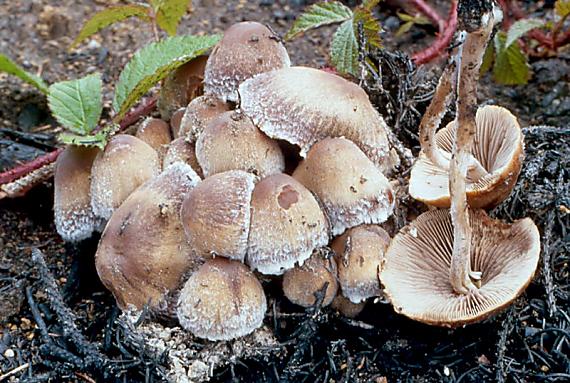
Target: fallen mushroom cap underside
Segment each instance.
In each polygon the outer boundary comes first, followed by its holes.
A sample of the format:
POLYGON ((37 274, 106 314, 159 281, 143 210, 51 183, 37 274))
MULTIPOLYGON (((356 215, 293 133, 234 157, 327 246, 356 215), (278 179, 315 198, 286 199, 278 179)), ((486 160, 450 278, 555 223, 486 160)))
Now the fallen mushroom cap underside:
MULTIPOLYGON (((523 150, 523 138, 521 130, 516 118, 507 109, 496 106, 485 106, 478 109, 476 118, 477 124, 477 131, 472 151, 474 156, 489 173, 475 182, 467 178, 467 195, 470 206, 483 208, 495 206, 507 197, 515 184, 522 165, 523 150)), ((411 170, 409 192, 412 197, 427 204, 439 207, 450 207, 449 181, 448 170, 436 166, 422 152, 411 170)), ((450 159, 455 135, 455 122, 450 123, 436 134, 436 144, 450 159)))
POLYGON ((450 266, 453 242, 453 227, 448 210, 434 210, 422 214, 413 222, 401 230, 392 241, 386 256, 380 279, 385 287, 385 291, 396 311, 415 320, 434 325, 454 327, 482 320, 510 303, 526 288, 536 270, 539 258, 540 244, 539 234, 535 224, 528 218, 509 224, 490 218, 481 210, 470 210, 470 218, 472 230, 472 246, 471 263, 473 270, 482 272, 481 287, 476 294, 461 295, 454 292, 450 282, 450 266))

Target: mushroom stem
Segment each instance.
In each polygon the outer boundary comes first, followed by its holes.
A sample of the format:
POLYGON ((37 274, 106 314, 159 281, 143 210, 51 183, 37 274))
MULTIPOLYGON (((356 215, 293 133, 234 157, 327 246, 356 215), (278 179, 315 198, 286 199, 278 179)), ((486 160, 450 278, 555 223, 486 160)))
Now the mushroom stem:
POLYGON ((477 82, 484 52, 494 27, 493 2, 488 0, 461 1, 459 7, 460 18, 467 35, 462 47, 461 60, 457 82, 458 93, 457 106, 457 124, 456 137, 450 167, 449 185, 451 196, 451 214, 454 231, 454 242, 451 262, 450 281, 455 293, 465 294, 477 291, 481 277, 481 273, 472 271, 470 259, 471 249, 471 231, 466 193, 466 179, 473 138, 476 131, 477 89, 477 82))

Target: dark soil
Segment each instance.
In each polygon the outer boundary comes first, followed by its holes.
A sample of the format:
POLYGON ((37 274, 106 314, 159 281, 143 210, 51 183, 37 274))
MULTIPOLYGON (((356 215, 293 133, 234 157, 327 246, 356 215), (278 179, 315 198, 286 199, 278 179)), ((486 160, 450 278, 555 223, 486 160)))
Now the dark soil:
MULTIPOLYGON (((269 285, 272 307, 265 321, 283 345, 278 353, 235 360, 213 371, 212 381, 295 381, 392 382, 479 382, 486 381, 539 382, 570 381, 570 255, 569 213, 570 205, 570 84, 570 53, 562 52, 558 57, 532 60, 534 76, 529 85, 513 87, 498 86, 487 76, 481 80, 479 101, 503 105, 519 117, 522 125, 552 125, 548 127, 526 129, 526 162, 513 195, 491 213, 505 221, 530 216, 539 226, 542 236, 542 259, 540 270, 524 295, 508 310, 482 323, 450 331, 419 324, 394 313, 390 305, 380 301, 369 302, 364 312, 354 320, 343 318, 329 309, 300 310, 280 295, 278 286, 269 285)), ((128 341, 128 333, 115 322, 118 313, 111 295, 99 283, 92 263, 97 237, 76 246, 66 246, 54 231, 52 205, 52 187, 49 182, 31 191, 25 198, 0 201, 0 381, 158 381, 162 375, 163 361, 128 341), (69 315, 54 303, 55 290, 46 285, 46 274, 32 257, 32 248, 40 249, 75 318, 80 333, 73 333, 69 315), (103 357, 89 348, 100 344, 103 357), (20 367, 15 374, 3 376, 20 367)), ((103 73, 108 109, 113 83, 132 53, 153 38, 150 29, 136 19, 108 28, 72 53, 66 50, 84 20, 96 11, 122 1, 21 0, 0 3, 0 50, 49 82, 78 77, 97 70, 103 73)), ((49 118, 43 95, 13 78, 0 76, 0 171, 54 148, 57 128, 49 118)), ((303 1, 230 1, 194 0, 194 12, 183 20, 178 33, 220 32, 236 21, 251 20, 265 22, 282 35, 307 2, 303 1)), ((408 78, 418 89, 418 97, 402 104, 416 106, 418 113, 411 112, 396 125, 399 138, 416 151, 418 119, 428 100, 423 96, 444 63, 442 59, 408 78)), ((286 44, 294 65, 326 66, 328 45, 334 29, 326 27, 286 44)), ((399 22, 392 7, 382 6, 380 14, 385 30, 384 44, 389 51, 400 49, 407 53, 432 41, 434 28, 415 28, 401 38, 393 38, 399 22)), ((399 114, 387 107, 387 99, 370 88, 370 96, 393 127, 399 114)), ((437 1, 441 15, 446 14, 445 1, 437 1)), ((397 81, 387 73, 385 81, 397 81)), ((403 212, 410 201, 402 202, 403 212)))

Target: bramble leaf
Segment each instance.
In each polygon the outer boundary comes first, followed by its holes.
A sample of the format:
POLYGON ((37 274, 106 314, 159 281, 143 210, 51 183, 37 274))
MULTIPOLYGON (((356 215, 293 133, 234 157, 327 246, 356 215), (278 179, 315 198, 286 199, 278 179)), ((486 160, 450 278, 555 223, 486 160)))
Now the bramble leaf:
POLYGON ((331 44, 331 61, 333 65, 339 73, 348 73, 356 76, 358 69, 358 43, 354 31, 352 18, 343 22, 339 27, 333 36, 331 44))
POLYGON ((555 3, 555 10, 558 15, 563 18, 569 16, 570 14, 570 0, 557 0, 555 3))
POLYGON ((509 29, 506 40, 505 46, 508 47, 514 42, 516 41, 529 31, 544 26, 544 22, 536 19, 521 19, 512 24, 512 25, 509 29))
POLYGON ((102 131, 91 135, 76 135, 78 134, 64 132, 59 134, 57 138, 59 142, 63 143, 67 145, 86 146, 94 146, 99 147, 102 151, 104 149, 109 137, 107 133, 102 131))
POLYGON ((184 14, 187 12, 191 5, 191 0, 155 0, 151 2, 156 12, 156 21, 159 27, 166 31, 171 36, 176 35, 177 27, 184 14))
POLYGON ((318 27, 331 24, 343 22, 352 18, 353 15, 352 10, 336 0, 329 2, 322 2, 311 5, 309 8, 296 19, 291 28, 285 36, 285 39, 290 40, 299 34, 318 27))
POLYGON ((117 113, 115 119, 120 119, 131 106, 153 86, 165 77, 173 70, 194 58, 203 54, 215 45, 221 39, 220 35, 201 36, 188 35, 171 37, 159 42, 152 43, 140 49, 126 65, 121 73, 115 89, 115 94, 112 106, 117 113))
POLYGON ((483 57, 482 62, 480 69, 480 74, 481 76, 488 72, 492 67, 495 59, 495 52, 494 45, 492 44, 488 44, 483 57))
POLYGON ((0 54, 0 72, 4 72, 15 76, 19 78, 25 82, 35 87, 43 93, 46 94, 48 93, 48 85, 40 77, 30 73, 17 64, 4 54, 0 54))
POLYGON ((72 132, 81 135, 89 135, 97 125, 102 111, 102 101, 101 97, 102 89, 102 82, 100 73, 96 73, 76 80, 58 82, 50 86, 47 98, 50 111, 59 123, 72 132))
POLYGON ((76 38, 69 48, 71 49, 79 45, 82 41, 103 29, 115 23, 131 17, 137 17, 149 23, 150 19, 148 12, 150 8, 145 5, 141 4, 139 5, 129 5, 110 7, 102 11, 97 13, 90 19, 86 22, 76 38))
POLYGON ((513 85, 526 84, 530 78, 530 67, 525 56, 521 50, 519 43, 517 41, 513 42, 510 46, 506 47, 505 43, 507 38, 505 32, 500 32, 496 34, 494 41, 496 55, 495 60, 495 64, 493 70, 493 75, 495 82, 506 85, 513 85))
POLYGON ((358 36, 358 26, 361 22, 363 27, 363 32, 365 36, 367 44, 377 48, 381 47, 381 42, 380 33, 381 29, 380 24, 377 20, 372 13, 371 8, 366 8, 363 4, 355 9, 353 17, 353 23, 355 36, 358 36))

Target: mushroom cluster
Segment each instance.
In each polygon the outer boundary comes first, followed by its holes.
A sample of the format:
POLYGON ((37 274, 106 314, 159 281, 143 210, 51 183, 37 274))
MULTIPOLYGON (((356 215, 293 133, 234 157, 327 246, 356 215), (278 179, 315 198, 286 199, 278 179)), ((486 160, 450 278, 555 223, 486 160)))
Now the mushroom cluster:
POLYGON ((102 150, 69 146, 57 162, 55 185, 55 219, 58 232, 67 241, 79 241, 104 227, 96 255, 96 269, 105 286, 113 293, 120 308, 149 309, 153 314, 178 320, 181 326, 196 336, 211 340, 226 340, 248 334, 262 325, 268 302, 259 276, 268 275, 281 280, 284 294, 292 303, 305 307, 330 305, 348 317, 358 315, 369 297, 387 296, 398 312, 426 323, 451 326, 476 321, 506 305, 523 290, 536 268, 539 250, 537 229, 528 218, 510 225, 489 218, 479 207, 493 207, 507 196, 518 176, 523 156, 522 135, 515 117, 503 108, 487 106, 474 113, 476 73, 494 21, 488 13, 482 27, 467 34, 461 61, 452 62, 445 71, 421 126, 422 151, 412 171, 409 193, 417 199, 437 207, 453 207, 424 213, 392 239, 381 225, 393 214, 397 201, 388 176, 393 170, 386 124, 361 88, 336 74, 305 67, 292 67, 284 46, 271 30, 255 21, 233 24, 207 58, 201 57, 172 73, 163 86, 160 102, 161 119, 151 118, 141 122, 132 135, 116 134, 102 150), (452 92, 455 67, 460 74, 458 120, 434 134, 452 92), (474 134, 479 136, 473 149, 468 139, 474 134))

